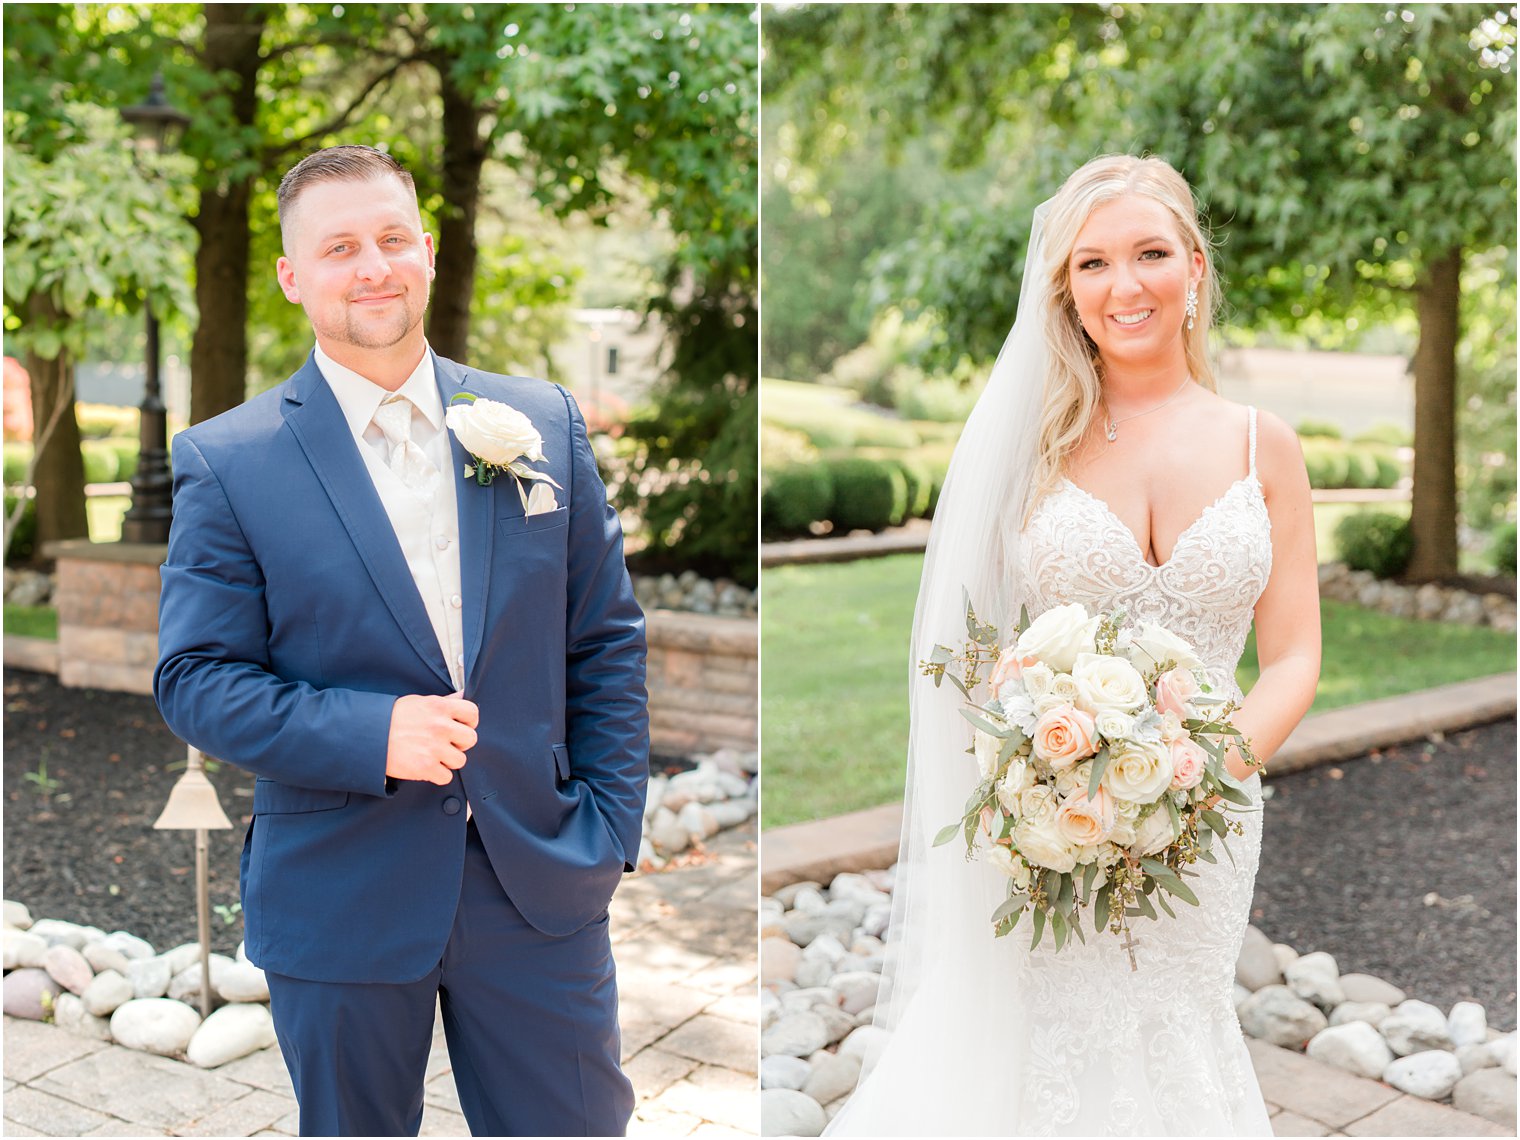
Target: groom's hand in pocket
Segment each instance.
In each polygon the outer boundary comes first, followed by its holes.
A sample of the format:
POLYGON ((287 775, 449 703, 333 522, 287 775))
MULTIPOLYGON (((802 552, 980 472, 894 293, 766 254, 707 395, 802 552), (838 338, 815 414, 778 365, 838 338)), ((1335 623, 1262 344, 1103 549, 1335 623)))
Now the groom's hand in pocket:
POLYGON ((392 708, 388 739, 386 775, 396 779, 428 781, 441 786, 451 783, 454 771, 465 765, 467 751, 476 744, 479 710, 475 704, 458 693, 448 696, 406 695, 397 699, 392 708))

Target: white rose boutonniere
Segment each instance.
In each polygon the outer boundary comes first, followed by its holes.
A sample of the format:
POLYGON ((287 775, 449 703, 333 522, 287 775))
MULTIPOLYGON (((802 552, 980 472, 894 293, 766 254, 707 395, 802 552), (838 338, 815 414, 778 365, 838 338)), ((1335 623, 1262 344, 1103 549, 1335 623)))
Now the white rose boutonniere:
POLYGON ((528 468, 527 461, 539 462, 544 459, 542 436, 525 414, 503 402, 460 394, 455 396, 446 412, 446 424, 475 462, 464 467, 464 477, 475 479, 480 486, 488 486, 497 475, 504 473, 514 476, 525 514, 532 515, 554 510, 558 504, 551 489, 560 487, 548 474, 528 468))

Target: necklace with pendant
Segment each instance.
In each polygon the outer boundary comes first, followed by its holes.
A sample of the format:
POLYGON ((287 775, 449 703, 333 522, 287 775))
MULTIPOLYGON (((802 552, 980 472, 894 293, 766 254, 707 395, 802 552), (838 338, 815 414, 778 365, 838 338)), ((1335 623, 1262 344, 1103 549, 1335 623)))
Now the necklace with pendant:
MULTIPOLYGON (((1110 415, 1105 414, 1106 427, 1105 434, 1106 438, 1109 443, 1115 442, 1117 438, 1117 429, 1120 424, 1150 414, 1163 408, 1176 399, 1191 380, 1191 377, 1185 377, 1183 382, 1167 399, 1147 410, 1118 419, 1114 419, 1110 415)), ((1105 403, 1105 413, 1107 409, 1105 403)))

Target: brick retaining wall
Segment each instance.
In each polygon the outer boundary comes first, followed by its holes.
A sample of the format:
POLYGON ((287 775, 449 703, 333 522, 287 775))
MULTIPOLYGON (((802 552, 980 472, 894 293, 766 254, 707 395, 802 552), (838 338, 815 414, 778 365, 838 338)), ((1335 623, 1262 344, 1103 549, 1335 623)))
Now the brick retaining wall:
MULTIPOLYGON (((652 750, 661 755, 685 755, 728 747, 753 752, 758 746, 758 623, 753 619, 720 617, 655 609, 647 613, 652 750)), ((50 544, 46 553, 57 560, 56 605, 59 613, 58 670, 62 685, 151 694, 151 673, 157 658, 158 571, 167 549, 161 545, 116 543, 98 544, 77 540, 50 544)))

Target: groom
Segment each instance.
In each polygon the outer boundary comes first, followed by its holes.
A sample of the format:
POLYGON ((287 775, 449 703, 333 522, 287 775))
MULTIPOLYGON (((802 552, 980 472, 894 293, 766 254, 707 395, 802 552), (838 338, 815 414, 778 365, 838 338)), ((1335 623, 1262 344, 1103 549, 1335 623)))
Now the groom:
POLYGON ((335 146, 304 158, 281 181, 279 286, 310 320, 317 347, 286 383, 174 439, 175 515, 162 582, 156 697, 170 729, 195 747, 255 772, 254 813, 241 858, 247 957, 266 971, 276 1032, 296 1090, 302 1135, 416 1135, 436 1005, 440 1006, 461 1107, 475 1135, 622 1135, 633 1108, 632 1087, 622 1072, 606 905, 638 851, 648 767, 644 624, 623 562, 621 536, 574 401, 557 385, 477 371, 433 354, 422 332, 435 258, 408 173, 389 156, 365 146, 335 146), (548 479, 499 472, 487 486, 462 473, 479 465, 451 428, 500 462, 519 452, 521 467, 548 479))

